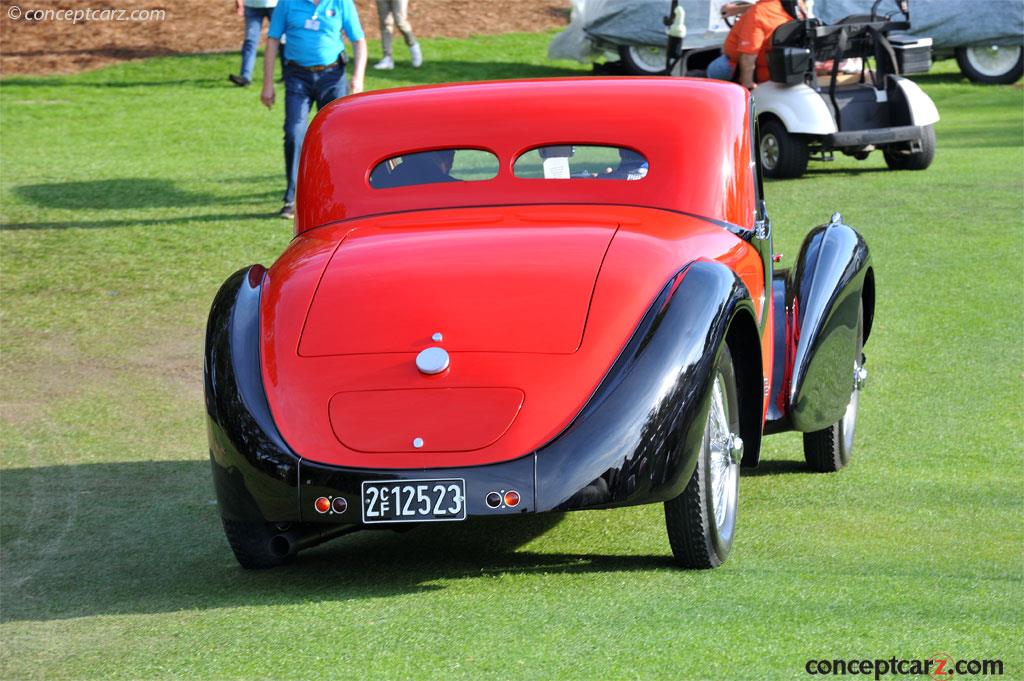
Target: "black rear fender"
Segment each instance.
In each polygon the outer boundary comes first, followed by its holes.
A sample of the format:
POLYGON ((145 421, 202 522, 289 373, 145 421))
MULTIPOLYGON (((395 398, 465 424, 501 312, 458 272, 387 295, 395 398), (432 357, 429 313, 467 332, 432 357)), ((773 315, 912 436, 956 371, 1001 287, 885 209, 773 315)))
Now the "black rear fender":
POLYGON ((236 272, 222 285, 213 303, 207 325, 204 376, 208 436, 215 488, 222 516, 231 520, 253 522, 298 520, 298 457, 289 449, 274 424, 264 392, 260 363, 259 304, 264 267, 256 265, 236 272))
MULTIPOLYGON (((744 377, 754 361, 760 373, 760 352, 752 303, 746 287, 728 267, 715 262, 697 261, 683 269, 664 287, 589 403, 561 435, 537 451, 537 510, 562 510, 616 506, 667 500, 680 494, 693 472, 707 414, 712 372, 716 358, 737 318, 742 318, 734 337, 745 346, 733 353, 741 356, 744 377)), ((748 377, 744 386, 755 385, 756 419, 742 418, 741 436, 755 459, 760 440, 760 424, 763 384, 748 377)))

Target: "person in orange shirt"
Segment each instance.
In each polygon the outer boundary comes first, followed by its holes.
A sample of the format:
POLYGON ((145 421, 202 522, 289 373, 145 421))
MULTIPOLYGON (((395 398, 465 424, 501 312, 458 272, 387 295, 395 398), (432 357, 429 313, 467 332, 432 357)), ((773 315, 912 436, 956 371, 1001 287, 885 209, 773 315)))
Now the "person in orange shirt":
POLYGON ((771 35, 777 27, 788 22, 807 17, 803 0, 759 0, 756 5, 745 11, 731 30, 723 46, 723 54, 711 63, 707 70, 707 77, 731 81, 738 67, 739 83, 752 91, 758 83, 769 79, 767 55, 771 35))

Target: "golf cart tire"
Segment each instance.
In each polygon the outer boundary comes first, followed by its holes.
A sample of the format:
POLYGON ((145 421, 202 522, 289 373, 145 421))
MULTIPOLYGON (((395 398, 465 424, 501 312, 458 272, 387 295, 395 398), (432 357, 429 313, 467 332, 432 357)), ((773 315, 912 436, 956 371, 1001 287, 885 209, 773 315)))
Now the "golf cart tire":
POLYGON ((651 64, 644 61, 637 53, 638 50, 649 49, 644 47, 629 45, 619 45, 618 50, 623 68, 626 73, 631 75, 646 76, 653 76, 664 75, 667 73, 666 66, 666 58, 663 50, 660 64, 660 68, 656 69, 651 64))
POLYGON ((936 140, 933 126, 929 125, 922 128, 923 133, 921 140, 921 151, 910 154, 906 154, 885 150, 884 155, 887 166, 893 170, 923 170, 929 167, 934 159, 936 140))
POLYGON ((765 176, 774 179, 791 179, 801 177, 806 171, 809 158, 808 144, 804 138, 789 133, 781 122, 774 118, 768 118, 759 124, 760 133, 759 150, 761 154, 762 169, 765 176), (777 146, 777 160, 773 163, 766 159, 764 144, 771 144, 772 138, 777 146))
POLYGON ((956 60, 962 74, 971 81, 982 84, 1012 84, 1024 77, 1024 47, 1015 46, 1018 51, 1016 62, 1001 74, 983 73, 972 62, 971 47, 960 47, 955 50, 956 60))

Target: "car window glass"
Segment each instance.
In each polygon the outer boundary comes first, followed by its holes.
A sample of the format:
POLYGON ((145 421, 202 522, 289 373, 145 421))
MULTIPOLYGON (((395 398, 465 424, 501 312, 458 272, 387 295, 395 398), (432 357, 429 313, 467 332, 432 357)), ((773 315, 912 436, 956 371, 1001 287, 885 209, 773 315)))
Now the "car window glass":
POLYGON ((606 179, 641 180, 647 175, 649 165, 646 157, 634 150, 615 146, 569 145, 552 145, 532 149, 519 156, 514 165, 514 173, 516 177, 534 179, 606 179))
POLYGON ((371 186, 378 189, 427 184, 466 181, 476 181, 493 179, 498 173, 498 158, 493 154, 483 150, 449 148, 394 156, 378 164, 370 173, 369 181, 371 186))

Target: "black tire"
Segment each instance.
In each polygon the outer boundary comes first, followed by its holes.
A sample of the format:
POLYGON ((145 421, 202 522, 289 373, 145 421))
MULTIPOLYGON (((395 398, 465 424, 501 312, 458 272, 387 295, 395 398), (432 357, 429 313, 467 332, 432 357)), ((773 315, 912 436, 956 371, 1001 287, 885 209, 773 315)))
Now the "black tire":
MULTIPOLYGON (((838 471, 848 464, 853 452, 853 440, 855 432, 860 390, 856 377, 854 385, 845 413, 838 421, 825 429, 803 434, 803 449, 806 462, 813 471, 826 473, 838 471)), ((863 365, 863 335, 864 323, 863 300, 859 307, 854 370, 855 374, 863 365)))
POLYGON ((913 153, 901 153, 895 149, 885 149, 884 155, 887 166, 893 170, 924 170, 930 166, 935 156, 936 139, 933 126, 924 126, 921 142, 921 150, 913 153))
POLYGON ((956 48, 955 53, 958 65, 963 75, 973 82, 984 84, 1011 84, 1016 82, 1024 76, 1024 49, 1020 46, 1000 46, 993 51, 999 56, 994 62, 984 58, 986 54, 994 49, 989 46, 967 46, 956 48), (1012 60, 1015 52, 1016 59, 1012 60))
POLYGON ((292 555, 282 555, 278 552, 273 551, 271 541, 275 534, 272 526, 267 524, 242 522, 222 519, 226 537, 231 548, 239 564, 245 569, 266 569, 281 566, 291 561, 292 555))
POLYGON ((629 75, 652 76, 664 75, 667 73, 666 64, 667 55, 664 47, 623 45, 618 47, 620 58, 624 71, 629 75))
POLYGON ((762 170, 766 177, 776 179, 798 178, 804 174, 807 168, 809 157, 808 145, 805 139, 789 133, 781 122, 772 117, 759 124, 760 137, 758 153, 760 154, 762 170))
POLYGON ((726 407, 725 421, 731 434, 739 434, 739 405, 735 370, 729 347, 723 343, 712 375, 712 398, 696 467, 684 491, 664 504, 666 527, 674 558, 679 565, 693 569, 707 569, 717 567, 725 561, 733 544, 738 503, 739 461, 733 458, 727 477, 721 478, 723 485, 718 489, 727 502, 717 506, 715 490, 716 472, 724 468, 711 469, 722 454, 712 452, 713 432, 721 432, 714 423, 716 383, 721 387, 722 402, 726 407))

